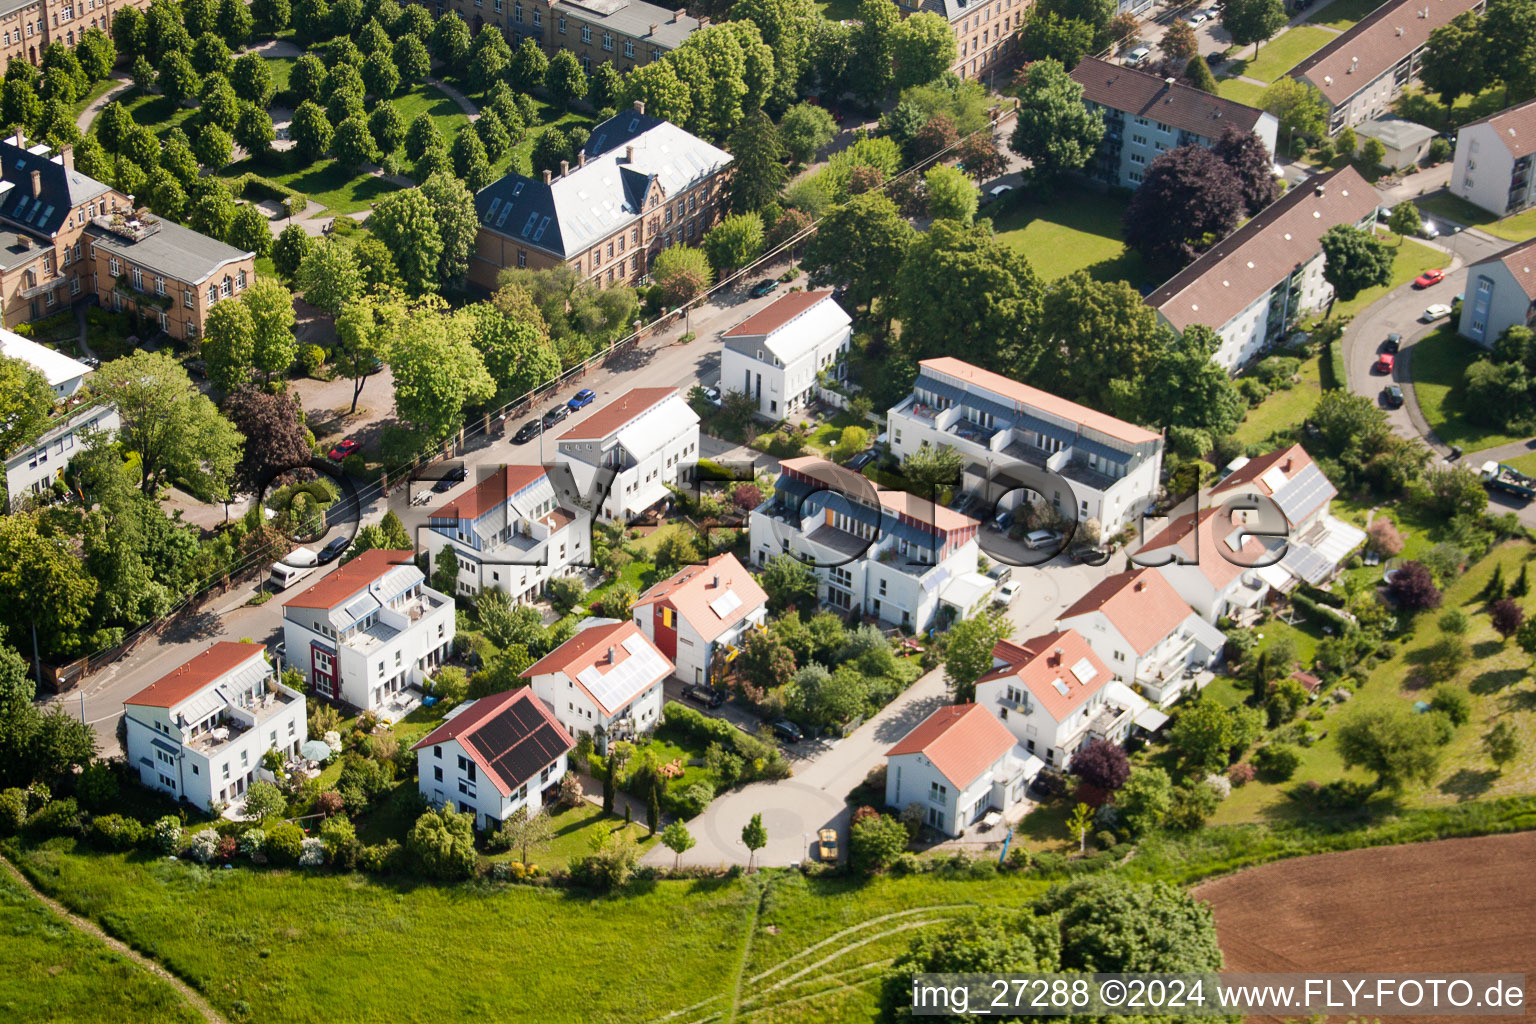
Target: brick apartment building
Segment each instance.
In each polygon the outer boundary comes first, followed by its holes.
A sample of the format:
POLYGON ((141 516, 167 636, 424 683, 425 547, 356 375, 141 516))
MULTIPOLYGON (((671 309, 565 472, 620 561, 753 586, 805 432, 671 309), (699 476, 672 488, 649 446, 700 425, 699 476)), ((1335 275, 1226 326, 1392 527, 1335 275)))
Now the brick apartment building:
POLYGON ((922 11, 938 14, 947 21, 956 39, 957 57, 951 70, 961 78, 978 79, 997 69, 1013 51, 1017 33, 1021 28, 1029 5, 1028 0, 984 0, 978 3, 971 0, 894 0, 903 18, 922 11))
POLYGON ((18 0, 0 1, 0 66, 15 58, 26 60, 35 65, 39 64, 43 52, 50 43, 58 41, 73 47, 85 31, 93 27, 110 33, 111 16, 124 7, 148 8, 148 0, 18 0))
POLYGON ((684 8, 670 8, 635 0, 452 0, 448 3, 434 2, 432 8, 439 17, 449 8, 458 13, 475 34, 487 23, 501 29, 515 49, 524 39, 533 38, 550 56, 563 49, 573 51, 589 73, 604 62, 611 62, 620 73, 654 61, 683 44, 693 31, 710 23, 708 18, 700 19, 689 16, 684 8))

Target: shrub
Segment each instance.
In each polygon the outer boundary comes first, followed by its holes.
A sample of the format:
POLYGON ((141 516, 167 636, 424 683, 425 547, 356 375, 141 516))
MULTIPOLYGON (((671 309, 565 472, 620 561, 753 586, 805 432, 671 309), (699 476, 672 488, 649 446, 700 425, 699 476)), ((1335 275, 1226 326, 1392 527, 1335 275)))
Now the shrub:
POLYGON ((166 816, 158 820, 153 827, 153 832, 155 845, 163 854, 175 854, 181 849, 182 833, 181 821, 175 816, 166 816))
POLYGON ((76 797, 83 806, 94 811, 111 807, 119 792, 119 778, 110 765, 101 761, 94 761, 81 772, 76 783, 76 797))
POLYGON ((302 840, 297 862, 300 867, 317 867, 325 862, 325 846, 321 839, 310 837, 302 840))
POLYGON ((560 780, 558 797, 560 805, 567 808, 579 806, 584 798, 583 787, 578 774, 573 771, 568 771, 560 780))
POLYGON ((416 821, 407 838, 407 848, 424 873, 437 878, 452 880, 470 877, 474 872, 477 861, 474 845, 473 814, 456 812, 450 806, 425 811, 416 821))
POLYGON ((706 782, 700 781, 692 784, 678 791, 669 791, 666 795, 668 813, 678 818, 692 818, 703 812, 714 797, 714 789, 706 782))
POLYGON ((306 376, 314 379, 325 363, 326 352, 320 345, 311 344, 302 348, 300 354, 300 362, 306 376))
POLYGON ((1016 870, 1026 870, 1031 865, 1031 856, 1027 848, 1022 845, 1011 845, 1006 858, 1007 865, 1016 870))
POLYGON ((270 829, 266 836, 264 851, 274 863, 291 864, 296 862, 301 852, 304 838, 303 832, 297 825, 290 822, 285 822, 270 829))
POLYGON ((1367 530, 1368 546, 1386 558, 1400 554, 1405 545, 1404 538, 1390 519, 1383 516, 1373 520, 1367 530))
POLYGON ((263 781, 256 781, 248 789, 246 795, 246 816, 253 820, 260 820, 283 811, 286 807, 287 801, 285 796, 274 784, 263 781))
POLYGON ((323 844, 327 859, 334 865, 340 868, 349 870, 355 866, 358 858, 358 844, 354 826, 345 816, 336 816, 328 819, 321 825, 319 838, 323 844))
POLYGON ((1226 775, 1216 774, 1211 774, 1204 779, 1205 784, 1220 800, 1224 800, 1230 796, 1233 782, 1226 775))
POLYGON ((220 836, 214 828, 205 828, 194 833, 190 838, 187 849, 187 854, 200 863, 207 864, 213 859, 217 852, 220 836))
POLYGON ((1469 694, 1465 691, 1448 686, 1436 687, 1430 702, 1430 707, 1436 711, 1443 712, 1454 726, 1460 726, 1469 721, 1472 711, 1472 703, 1469 694))
POLYGON ((238 845, 234 835, 221 835, 218 841, 215 857, 221 863, 229 863, 237 853, 238 845))
POLYGON ((57 835, 80 835, 82 831, 82 818, 76 802, 72 797, 60 800, 54 800, 44 805, 32 814, 26 824, 26 831, 38 837, 57 835))
POLYGON ((403 857, 402 848, 397 841, 390 839, 381 844, 362 846, 359 850, 357 860, 358 867, 363 871, 376 874, 389 873, 399 870, 403 857))
POLYGON ((114 814, 96 817, 91 824, 91 838, 96 845, 104 849, 119 851, 131 849, 141 841, 145 831, 143 825, 135 819, 114 814))
POLYGON ((1102 830, 1094 834, 1094 843, 1099 849, 1107 851, 1116 846, 1117 842, 1117 837, 1113 831, 1106 830, 1102 830))
POLYGON ((1301 761, 1301 753, 1296 747, 1283 743, 1271 743, 1257 750, 1254 756, 1254 762, 1258 771, 1275 781, 1285 781, 1293 776, 1301 761))
POLYGON ((251 828, 241 834, 238 840, 238 852, 243 855, 252 857, 263 852, 266 840, 266 832, 260 828, 251 828))
POLYGON ((360 477, 365 475, 367 468, 366 458, 360 452, 354 452, 342 459, 342 467, 345 472, 354 477, 360 477))
POLYGON ((1067 859, 1064 854, 1054 851, 1043 851, 1034 855, 1034 867, 1037 872, 1048 875, 1061 873, 1066 869, 1067 859))
POLYGON ((885 869, 905 850, 908 840, 907 829, 897 818, 876 813, 856 820, 851 827, 849 844, 850 862, 855 869, 865 873, 874 873, 885 869))
POLYGON ((27 797, 24 790, 14 788, 0 791, 0 836, 13 835, 20 830, 25 823, 27 815, 27 797))
POLYGON ((1227 768, 1227 777, 1233 786, 1239 787, 1251 781, 1255 778, 1256 773, 1253 765, 1247 762, 1238 762, 1227 768))

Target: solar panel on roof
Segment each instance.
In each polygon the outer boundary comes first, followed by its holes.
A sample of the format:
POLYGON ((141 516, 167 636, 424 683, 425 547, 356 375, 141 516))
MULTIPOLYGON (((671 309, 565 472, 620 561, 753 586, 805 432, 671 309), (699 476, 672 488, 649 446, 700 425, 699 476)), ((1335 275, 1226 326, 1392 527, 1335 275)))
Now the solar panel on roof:
POLYGON ((1309 583, 1320 583, 1333 568, 1334 562, 1314 549, 1301 544, 1291 543, 1281 564, 1282 568, 1299 578, 1309 583))
POLYGON ((1275 500, 1290 522, 1296 522, 1320 502, 1332 485, 1320 468, 1314 464, 1307 467, 1286 488, 1275 495, 1275 500))
POLYGON ((1084 657, 1074 664, 1070 670, 1079 683, 1086 684, 1096 676, 1097 670, 1088 657, 1084 657))
POLYGON ((1062 695, 1067 696, 1071 695, 1069 689, 1064 681, 1058 678, 1051 679, 1053 687, 1062 695))
POLYGON ((710 602, 710 608, 719 618, 724 619, 742 605, 742 599, 732 590, 710 602))
POLYGON ((605 709, 616 709, 625 705, 654 680, 667 672, 665 661, 645 640, 641 634, 634 634, 621 643, 629 656, 604 672, 594 665, 582 670, 576 677, 605 709))

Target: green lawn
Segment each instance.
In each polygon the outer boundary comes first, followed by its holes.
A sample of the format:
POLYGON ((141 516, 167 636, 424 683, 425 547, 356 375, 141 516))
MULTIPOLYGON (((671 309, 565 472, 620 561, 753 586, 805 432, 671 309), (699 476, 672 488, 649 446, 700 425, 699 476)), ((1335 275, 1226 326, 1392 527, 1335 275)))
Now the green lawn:
POLYGON ((312 163, 303 163, 295 150, 285 152, 272 152, 261 158, 248 158, 231 164, 223 174, 232 178, 250 171, 263 175, 304 194, 309 200, 309 213, 314 214, 318 207, 336 216, 368 209, 382 196, 400 188, 381 177, 356 175, 333 159, 326 158, 312 163))
POLYGON ((1321 396, 1320 367, 1321 355, 1303 361, 1299 369, 1300 380, 1289 389, 1274 391, 1258 405, 1251 408, 1235 432, 1236 438, 1245 445, 1262 442, 1275 433, 1300 426, 1321 396))
POLYGON ((159 137, 163 139, 173 127, 180 126, 195 113, 196 109, 178 104, 163 96, 130 91, 122 101, 126 110, 137 123, 148 127, 159 137))
POLYGON ((74 108, 76 115, 82 114, 91 103, 108 92, 117 87, 120 83, 113 79, 107 78, 97 82, 77 101, 74 108))
POLYGON ((1509 459, 1502 460, 1504 464, 1511 466, 1517 470, 1530 476, 1536 477, 1536 451, 1528 454, 1509 459))
POLYGON ((54 1021, 101 1022, 139 1021, 200 1022, 203 1018, 190 1008, 171 986, 57 916, 22 887, 7 870, 0 868, 0 1015, 10 1024, 41 1024, 54 1021))
POLYGON ((297 59, 288 57, 267 58, 267 64, 276 94, 280 95, 287 91, 297 59))
POLYGON ((1026 194, 1001 205, 1001 212, 991 214, 999 239, 1024 254, 1042 279, 1053 280, 1083 269, 1100 281, 1126 280, 1138 285, 1146 281, 1146 272, 1139 255, 1127 249, 1121 238, 1121 225, 1127 199, 1118 194, 1065 184, 1045 199, 1026 194))
POLYGON ((1227 99, 1250 106, 1257 107, 1262 104, 1262 95, 1267 87, 1235 78, 1219 78, 1217 90, 1219 95, 1227 99))
POLYGON ((1396 246, 1398 236, 1383 233, 1383 237, 1396 249, 1392 279, 1388 284, 1364 290, 1352 300, 1336 302, 1331 313, 1336 317, 1356 315, 1393 290, 1411 281, 1425 270, 1445 266, 1448 261, 1447 254, 1410 239, 1402 239, 1402 245, 1396 246))
POLYGON ((1343 31, 1355 24, 1378 7, 1383 0, 1333 0, 1309 15, 1306 20, 1308 24, 1325 26, 1343 31))
POLYGON ((853 20, 857 18, 858 6, 857 0, 816 0, 815 5, 826 19, 836 21, 853 20))
POLYGON ((1506 435, 1470 420, 1464 405, 1462 385, 1466 367, 1485 353, 1481 347, 1456 335, 1454 328, 1449 324, 1415 344, 1412 350, 1410 368, 1415 395, 1427 422, 1443 443, 1460 445, 1469 452, 1505 444, 1523 438, 1506 435))
POLYGON ((1490 212, 1446 191, 1442 191, 1419 200, 1418 204, 1425 213, 1468 227, 1473 227, 1500 238, 1512 241, 1523 241, 1536 234, 1536 209, 1529 209, 1505 218, 1499 218, 1490 212))
POLYGON ((1396 114, 1440 131, 1466 124, 1506 108, 1512 102, 1503 85, 1494 85, 1475 95, 1465 95, 1458 98, 1448 110, 1434 94, 1428 94, 1418 88, 1407 90, 1394 101, 1393 108, 1396 114))
MULTIPOLYGON (((565 865, 592 852, 594 839, 604 832, 615 833, 626 831, 622 816, 607 814, 599 807, 584 801, 580 806, 561 810, 551 816, 555 837, 550 846, 540 853, 530 853, 530 862, 544 866, 565 865)), ((635 840, 642 851, 649 849, 659 841, 648 837, 643 817, 628 827, 628 834, 635 840)), ((520 851, 512 851, 507 854, 499 854, 495 859, 522 860, 520 851)))
MULTIPOLYGON (((1229 69, 1229 73, 1272 83, 1301 61, 1335 38, 1337 34, 1314 26, 1304 25, 1290 29, 1259 48, 1258 56, 1235 60, 1229 69)), ((1252 52, 1248 46, 1235 46, 1228 50, 1228 55, 1237 58, 1252 52)))
POLYGON ((435 86, 419 83, 406 92, 395 97, 392 101, 407 126, 423 111, 430 115, 446 143, 451 146, 459 132, 470 124, 469 119, 455 102, 435 86))

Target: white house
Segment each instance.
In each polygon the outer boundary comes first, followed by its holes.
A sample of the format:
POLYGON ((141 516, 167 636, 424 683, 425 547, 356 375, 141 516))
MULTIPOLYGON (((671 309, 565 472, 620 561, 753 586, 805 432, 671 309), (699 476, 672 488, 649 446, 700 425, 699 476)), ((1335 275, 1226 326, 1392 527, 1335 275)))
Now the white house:
POLYGON ((456 594, 473 594, 487 588, 506 592, 515 604, 536 600, 550 579, 563 575, 567 567, 589 562, 590 516, 585 509, 565 505, 545 470, 538 466, 502 466, 466 493, 429 513, 427 542, 431 572, 435 573, 445 548, 451 547, 459 566, 456 594))
POLYGON ((852 333, 850 317, 833 299, 831 289, 789 293, 722 334, 721 389, 746 393, 756 401, 759 415, 774 422, 807 405, 817 394, 819 371, 841 378, 845 370, 844 359, 852 333))
POLYGON ((1381 197, 1352 165, 1314 177, 1291 189, 1148 296, 1146 302, 1158 312, 1159 319, 1180 333, 1197 324, 1211 328, 1220 339, 1212 360, 1229 371, 1238 370, 1288 335, 1293 324, 1306 314, 1324 308, 1334 292, 1323 276, 1322 236, 1334 225, 1372 226, 1381 197))
POLYGON ((899 810, 915 803, 923 808, 925 824, 955 837, 991 810, 1007 812, 1023 801, 1025 790, 1040 762, 1023 754, 1009 730, 986 708, 977 704, 942 706, 887 751, 886 804, 899 810))
POLYGON ((633 620, 621 621, 588 619, 577 634, 524 671, 522 677, 530 680, 533 691, 571 735, 592 735, 599 752, 605 751, 608 740, 630 739, 653 730, 659 722, 663 701, 663 680, 673 673, 673 663, 648 639, 633 620))
POLYGON ((1453 171, 1449 187, 1452 193, 1500 217, 1516 213, 1536 202, 1536 191, 1532 187, 1532 163, 1536 153, 1536 99, 1532 99, 1463 126, 1457 132, 1453 171))
POLYGON ((1249 530, 1244 513, 1214 506, 1173 516, 1162 530, 1129 553, 1134 564, 1156 568, 1187 603, 1212 624, 1224 616, 1243 621, 1251 619, 1269 593, 1270 585, 1260 568, 1273 559, 1270 550, 1249 530))
POLYGON ((1367 539, 1362 530, 1331 515, 1330 504, 1338 492, 1300 443, 1250 459, 1240 457, 1229 466, 1230 472, 1209 490, 1210 503, 1234 508, 1255 507, 1257 523, 1276 506, 1285 520, 1279 536, 1270 536, 1267 530, 1259 533, 1259 541, 1272 551, 1285 550, 1277 564, 1258 568, 1257 573, 1279 592, 1288 592, 1298 583, 1321 584, 1336 574, 1347 557, 1367 539))
POLYGON ((54 393, 56 399, 61 401, 74 395, 83 385, 85 379, 92 371, 88 365, 58 351, 23 337, 11 331, 0 328, 0 355, 24 361, 43 374, 54 393))
POLYGON ((1252 133, 1262 142, 1267 153, 1274 157, 1278 122, 1274 115, 1151 73, 1092 56, 1085 56, 1069 74, 1083 88, 1083 103, 1091 110, 1098 110, 1105 121, 1105 134, 1098 151, 1084 172, 1108 184, 1133 189, 1138 188, 1148 167, 1164 152, 1188 144, 1210 149, 1230 128, 1252 133))
POLYGON ((1418 80, 1422 52, 1431 33, 1466 12, 1483 10, 1486 0, 1389 0, 1291 69, 1287 74, 1319 89, 1329 109, 1328 131, 1331 136, 1342 129, 1391 112, 1394 99, 1418 80))
POLYGON ((280 683, 262 645, 220 641, 124 701, 126 761, 137 771, 142 783, 213 814, 219 806, 238 803, 256 776, 266 752, 276 750, 286 759, 297 757, 308 734, 304 695, 280 683))
POLYGON ((1158 434, 949 356, 921 361, 912 394, 887 414, 891 453, 902 458, 927 443, 953 448, 967 458, 962 485, 980 495, 985 509, 997 501, 1016 507, 1027 490, 1036 492, 1062 516, 1079 522, 1097 518, 1107 535, 1116 532, 1158 493, 1164 441, 1158 434))
POLYGON ((703 565, 688 565, 669 578, 653 585, 633 604, 633 618, 647 638, 667 658, 674 662, 674 674, 684 682, 717 684, 747 631, 762 628, 766 618, 767 595, 744 566, 730 552, 716 556, 703 565))
POLYGON ((674 387, 633 388, 557 438, 556 462, 570 472, 577 492, 605 519, 630 520, 668 496, 667 485, 690 481, 699 457, 699 419, 674 387))
POLYGON ((425 577, 413 562, 413 551, 367 550, 284 603, 284 634, 288 663, 302 671, 316 694, 366 710, 377 708, 391 694, 422 684, 431 671, 448 657, 455 632, 454 601, 425 585, 425 577))
POLYGON ((1157 569, 1143 568, 1108 576, 1060 615, 1056 628, 1082 636, 1111 674, 1113 680, 1129 685, 1155 704, 1166 706, 1197 684, 1194 674, 1207 669, 1224 648, 1225 636, 1190 607, 1157 569))
POLYGON ((39 494, 51 488, 75 454, 83 446, 86 435, 97 430, 115 434, 121 425, 121 419, 115 404, 97 401, 83 403, 56 415, 50 426, 42 434, 8 454, 4 461, 8 496, 12 501, 26 494, 39 494))
POLYGON ((1364 121, 1356 127, 1357 138, 1361 140, 1374 138, 1383 145, 1384 156, 1381 165, 1392 170, 1401 171, 1425 162, 1431 142, 1439 135, 1436 130, 1403 118, 1389 115, 1364 121))
POLYGON ((456 805, 461 812, 474 814, 476 828, 493 831, 521 807, 531 816, 554 800, 560 779, 566 774, 568 752, 575 746, 570 736, 529 688, 520 688, 465 703, 449 712, 443 723, 411 747, 417 753, 418 789, 432 806, 456 805))
POLYGON ((1513 246, 1470 266, 1458 327, 1461 335, 1490 348, 1502 332, 1512 326, 1530 326, 1536 319, 1536 238, 1513 246))
POLYGON ((822 603, 844 614, 857 609, 862 615, 917 631, 929 629, 944 606, 950 616, 962 618, 983 609, 992 584, 978 573, 977 520, 906 492, 882 490, 862 475, 815 456, 783 461, 773 495, 751 514, 749 550, 759 568, 774 556, 787 552, 809 564, 820 581, 818 591, 822 603))
POLYGON ((1123 743, 1139 716, 1149 730, 1167 719, 1123 684, 1113 680, 1111 673, 1083 637, 1070 629, 1043 635, 1018 643, 1002 639, 993 647, 993 668, 976 683, 976 702, 997 717, 1025 751, 1056 770, 1066 770, 1076 749, 1095 737, 1116 744, 1123 743))

